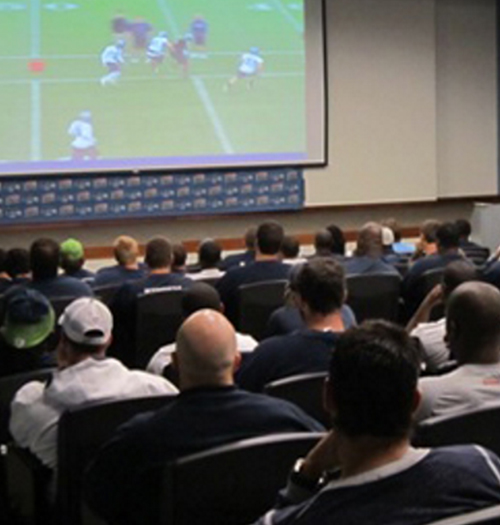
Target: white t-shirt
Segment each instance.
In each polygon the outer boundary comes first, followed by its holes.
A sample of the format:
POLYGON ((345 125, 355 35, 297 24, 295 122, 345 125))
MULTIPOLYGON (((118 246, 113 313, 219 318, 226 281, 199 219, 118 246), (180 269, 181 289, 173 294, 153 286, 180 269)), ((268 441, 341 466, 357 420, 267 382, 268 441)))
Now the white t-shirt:
POLYGON ((444 339, 446 332, 446 319, 444 318, 434 322, 420 323, 417 327, 413 329, 410 335, 419 339, 424 349, 424 360, 426 364, 432 368, 436 368, 450 359, 450 352, 446 345, 444 339))
POLYGON ((140 371, 131 371, 118 361, 112 358, 100 359, 89 358, 63 370, 54 372, 52 380, 48 386, 38 381, 33 381, 24 385, 16 394, 11 405, 10 431, 15 441, 22 447, 28 448, 48 467, 53 468, 57 467, 57 430, 59 418, 66 409, 78 406, 91 401, 118 400, 139 397, 159 396, 177 393, 177 388, 165 379, 140 371))
POLYGON ((195 281, 206 279, 216 279, 220 278, 226 274, 222 271, 216 268, 209 268, 196 273, 189 273, 185 276, 195 281))
POLYGON ((74 137, 74 139, 71 144, 74 148, 81 149, 85 149, 96 145, 96 140, 93 132, 93 128, 92 124, 83 120, 78 119, 72 122, 68 130, 68 134, 74 137))
POLYGON ((491 365, 476 365, 470 364, 461 366, 452 372, 438 377, 424 377, 419 382, 419 388, 422 394, 422 400, 415 419, 419 421, 433 416, 446 415, 467 410, 476 410, 492 404, 500 403, 500 363, 491 365))
POLYGON ((244 53, 241 58, 239 70, 242 73, 249 75, 253 75, 257 73, 263 65, 264 61, 260 56, 254 54, 248 53, 244 53))
MULTIPOLYGON (((175 352, 176 348, 176 344, 172 343, 161 348, 154 354, 147 366, 146 370, 151 373, 161 376, 165 367, 171 364, 171 354, 175 352)), ((258 344, 254 338, 248 335, 236 333, 236 338, 237 348, 239 352, 244 353, 252 352, 258 344)))
POLYGON ((114 64, 120 64, 124 63, 123 53, 122 49, 114 45, 110 45, 104 49, 101 55, 101 61, 103 65, 114 64))
POLYGON ((151 58, 160 57, 164 56, 168 45, 168 39, 165 37, 156 36, 158 37, 153 38, 150 43, 147 52, 147 56, 151 58))

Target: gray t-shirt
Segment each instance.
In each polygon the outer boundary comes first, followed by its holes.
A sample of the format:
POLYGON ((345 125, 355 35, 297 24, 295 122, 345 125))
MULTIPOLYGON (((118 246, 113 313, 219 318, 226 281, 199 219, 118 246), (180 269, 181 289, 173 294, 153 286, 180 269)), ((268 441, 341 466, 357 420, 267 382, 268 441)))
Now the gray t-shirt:
POLYGON ((500 402, 500 363, 489 365, 479 365, 472 364, 464 365, 452 372, 443 376, 423 378, 419 382, 419 388, 422 394, 422 401, 416 415, 417 422, 433 416, 450 414, 467 410, 476 410, 491 404, 500 402))

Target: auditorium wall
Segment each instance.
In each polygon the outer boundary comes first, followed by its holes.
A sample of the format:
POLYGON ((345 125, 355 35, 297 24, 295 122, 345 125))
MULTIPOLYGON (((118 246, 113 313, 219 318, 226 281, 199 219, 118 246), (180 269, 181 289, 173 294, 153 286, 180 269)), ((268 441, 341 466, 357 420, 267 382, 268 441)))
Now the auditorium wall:
MULTIPOLYGON (((289 213, 278 216, 292 232, 309 232, 333 220, 348 228, 356 228, 369 217, 397 216, 403 224, 413 225, 429 215, 444 219, 471 215, 472 204, 460 202, 435 202, 440 198, 496 195, 498 191, 497 68, 496 0, 327 0, 329 91, 329 166, 306 172, 306 214, 289 213), (422 206, 394 206, 390 203, 428 202, 422 206), (375 208, 355 207, 370 204, 382 205, 375 208)), ((153 234, 164 233, 176 240, 201 238, 207 236, 238 237, 248 220, 256 223, 259 217, 232 219, 215 218, 202 221, 183 220, 72 227, 70 231, 53 226, 43 232, 60 239, 72 234, 90 245, 109 245, 117 234, 129 231, 144 241, 153 234)), ((29 243, 40 231, 0 231, 1 246, 29 243)))

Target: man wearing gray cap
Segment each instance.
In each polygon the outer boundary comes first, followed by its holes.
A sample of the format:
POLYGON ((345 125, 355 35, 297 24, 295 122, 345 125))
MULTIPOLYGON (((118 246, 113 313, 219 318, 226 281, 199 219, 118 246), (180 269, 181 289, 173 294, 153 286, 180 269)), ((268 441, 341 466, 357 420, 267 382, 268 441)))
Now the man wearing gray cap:
POLYGON ((56 441, 58 420, 65 410, 88 402, 163 395, 177 392, 176 388, 165 379, 140 371, 130 371, 119 361, 105 356, 106 350, 110 343, 113 321, 110 311, 104 304, 93 298, 80 298, 70 304, 59 319, 61 334, 57 350, 58 369, 46 384, 36 381, 24 385, 16 394, 11 406, 10 432, 20 446, 29 448, 48 467, 53 468, 57 467, 57 450, 56 441))

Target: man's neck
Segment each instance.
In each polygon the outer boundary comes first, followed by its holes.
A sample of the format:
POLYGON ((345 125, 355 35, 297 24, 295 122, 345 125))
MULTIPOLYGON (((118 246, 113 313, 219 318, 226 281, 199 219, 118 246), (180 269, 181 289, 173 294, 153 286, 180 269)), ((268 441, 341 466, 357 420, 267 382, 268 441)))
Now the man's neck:
POLYGON ((171 269, 167 267, 168 268, 159 268, 151 269, 149 273, 151 274, 149 275, 160 275, 169 274, 171 273, 171 269))
POLYGON ((318 331, 326 331, 341 332, 345 329, 341 314, 340 309, 327 315, 317 314, 311 313, 307 316, 306 314, 305 323, 308 329, 318 331))
POLYGON ((268 254, 263 254, 257 251, 255 257, 255 261, 257 262, 274 261, 278 261, 279 259, 279 254, 270 255, 268 254))
POLYGON ((138 270, 139 268, 139 267, 138 263, 130 263, 128 264, 121 265, 127 270, 138 270))
POLYGON ((409 438, 402 438, 397 440, 367 436, 352 438, 339 434, 338 449, 341 470, 343 479, 364 473, 386 465, 399 460, 406 454, 410 447, 409 438))

